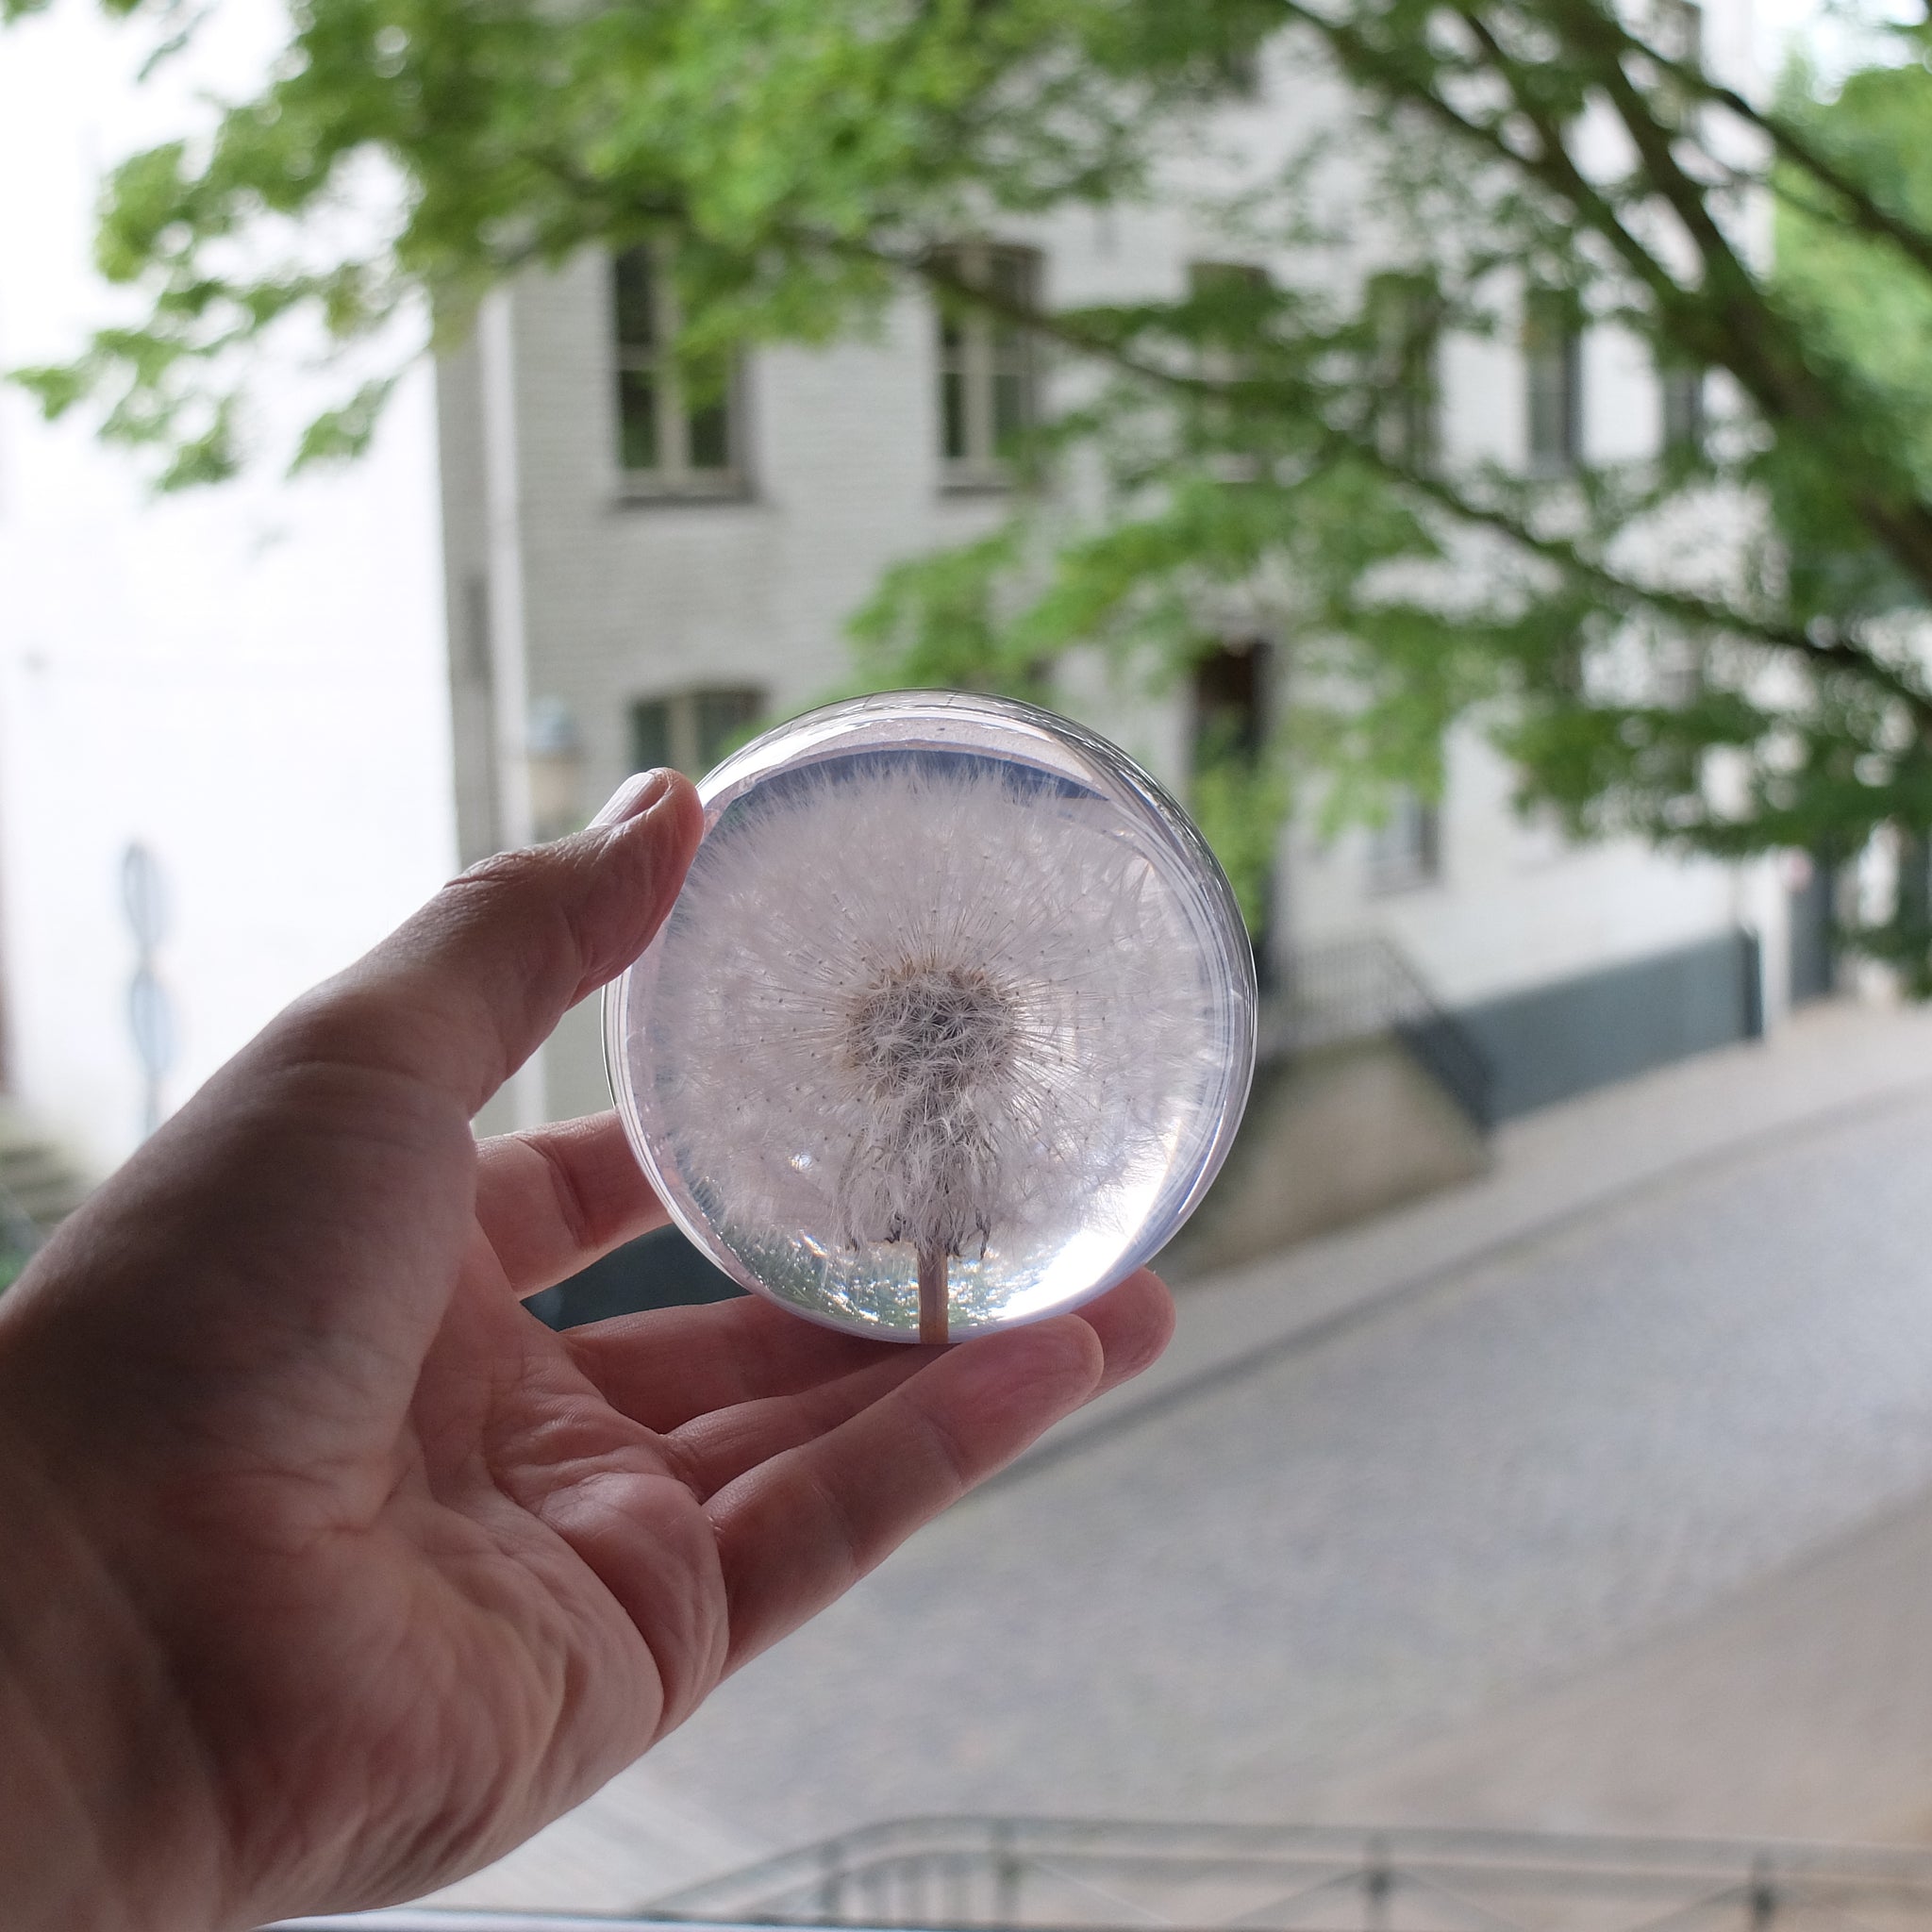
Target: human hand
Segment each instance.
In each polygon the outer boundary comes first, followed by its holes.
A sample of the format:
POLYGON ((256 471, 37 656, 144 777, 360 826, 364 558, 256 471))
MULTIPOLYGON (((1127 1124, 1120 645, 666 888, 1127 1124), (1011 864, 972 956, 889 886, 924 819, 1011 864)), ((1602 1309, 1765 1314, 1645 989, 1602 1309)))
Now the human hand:
POLYGON ((214 1078, 64 1227, 0 1306, 0 1887, 13 1932, 204 1932, 413 1896, 491 1860, 586 1795, 691 1713, 722 1677, 838 1596, 908 1535, 1074 1407, 1158 1356, 1172 1318, 1164 1290, 1144 1271, 1079 1312, 938 1351, 863 1341, 813 1327, 755 1299, 635 1316, 557 1336, 518 1303, 662 1219, 612 1115, 477 1144, 469 1120, 572 1005, 638 955, 674 898, 699 832, 691 787, 663 777, 630 793, 621 822, 468 873, 362 961, 287 1011, 214 1078))

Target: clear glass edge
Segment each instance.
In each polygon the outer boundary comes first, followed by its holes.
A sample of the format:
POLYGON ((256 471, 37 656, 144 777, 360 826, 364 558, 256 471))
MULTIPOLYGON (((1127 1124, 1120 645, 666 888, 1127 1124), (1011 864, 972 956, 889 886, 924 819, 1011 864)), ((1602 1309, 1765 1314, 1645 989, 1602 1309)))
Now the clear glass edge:
MULTIPOLYGON (((715 801, 761 776, 782 740, 785 763, 796 760, 800 726, 812 727, 819 756, 835 756, 850 733, 841 726, 869 715, 903 720, 908 713, 991 715, 1035 733, 1046 747, 1071 743, 1140 798, 1186 853, 1206 883, 1221 957, 1229 969, 1230 1009, 1237 1034, 1219 1105, 1220 1125, 1175 1208, 1158 1201, 1145 1222, 1168 1223, 1158 1241, 1137 1240, 1090 1290, 1049 1312, 1065 1313, 1097 1297, 1141 1267, 1178 1235, 1219 1174, 1243 1118, 1255 1073, 1258 1034, 1258 989, 1252 949, 1230 881, 1201 831, 1173 794, 1123 750, 1078 722, 1018 699, 941 691, 910 690, 834 702, 783 722, 727 757, 696 783, 708 836, 722 811, 715 801)), ((917 1345, 917 1335, 836 1319, 774 1294, 679 1197, 681 1189, 657 1161, 628 1079, 622 1076, 634 974, 657 942, 603 990, 601 1012, 606 1078, 629 1144, 671 1221, 708 1260, 736 1284, 802 1319, 833 1331, 917 1345)), ((899 734, 894 741, 909 749, 944 748, 949 740, 899 734)), ((955 1324, 956 1340, 1010 1325, 996 1322, 955 1324)))

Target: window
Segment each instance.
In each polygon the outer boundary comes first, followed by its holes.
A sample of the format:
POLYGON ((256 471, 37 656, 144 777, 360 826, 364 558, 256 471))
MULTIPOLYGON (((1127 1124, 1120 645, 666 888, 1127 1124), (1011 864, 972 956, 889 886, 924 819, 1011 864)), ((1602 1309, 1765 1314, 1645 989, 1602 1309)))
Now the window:
POLYGON ((1193 676, 1192 761, 1195 769, 1220 758, 1252 766, 1259 759, 1267 740, 1267 691, 1270 648, 1264 641, 1224 644, 1195 661, 1193 676))
POLYGON ((1214 91, 1242 104, 1254 104, 1262 100, 1263 79, 1261 50, 1258 44, 1230 44, 1217 50, 1213 57, 1214 91))
POLYGON ((1368 887, 1373 893, 1391 893, 1430 883, 1441 875, 1440 813, 1437 807, 1410 788, 1403 787, 1394 793, 1387 821, 1371 830, 1368 851, 1368 887))
POLYGON ((636 702, 631 708, 631 767, 635 772, 668 766, 695 778, 711 769, 765 709, 765 693, 752 687, 719 687, 698 689, 636 702))
MULTIPOLYGON (((1012 320, 941 295, 939 310, 940 414, 942 462, 946 483, 955 488, 1004 487, 1010 479, 1009 464, 1023 439, 1038 421, 1038 346, 1031 333, 1012 320)), ((966 286, 984 289, 1008 303, 1030 308, 1039 301, 1040 257, 1030 249, 974 242, 940 252, 935 260, 966 286)))
POLYGON ((1525 368, 1529 464, 1534 471, 1549 475, 1573 468, 1581 458, 1583 441, 1581 339, 1574 299, 1560 291, 1531 291, 1525 302, 1523 343, 1525 368))
POLYGON ((625 250, 614 258, 612 277, 616 366, 619 465, 626 486, 640 493, 676 496, 729 494, 741 488, 734 372, 728 363, 696 371, 675 354, 679 329, 675 289, 661 246, 646 243, 625 250))
POLYGON ((1661 361, 1657 372, 1661 397, 1661 443, 1666 452, 1696 453, 1702 449, 1706 426, 1704 403, 1705 373, 1701 367, 1674 358, 1661 361))
POLYGON ((1270 726, 1272 652, 1267 641, 1253 640, 1221 644, 1195 660, 1192 678, 1191 789, 1194 808, 1208 827, 1234 886, 1251 932, 1257 965, 1264 989, 1272 985, 1277 808, 1271 798, 1266 758, 1270 726))
POLYGON ((1653 647, 1652 675, 1656 702, 1666 708, 1681 710, 1698 704, 1708 692, 1707 651, 1702 641, 1679 636, 1665 636, 1653 647))
POLYGON ((1440 452, 1440 415, 1437 367, 1441 305, 1435 290, 1425 279, 1413 275, 1391 273, 1374 276, 1366 290, 1365 319, 1373 342, 1374 390, 1378 397, 1377 440, 1382 454, 1391 462, 1418 471, 1434 467, 1440 452))
POLYGON ((1232 380, 1249 373, 1254 358, 1241 344, 1273 317, 1269 301, 1274 286, 1266 269, 1252 263, 1197 259, 1187 266, 1190 300, 1201 308, 1203 322, 1210 322, 1219 340, 1203 344, 1200 354, 1201 375, 1214 380, 1232 380))
POLYGON ((1644 37, 1659 54, 1677 64, 1693 68, 1701 66, 1703 43, 1703 11, 1694 0, 1650 0, 1643 25, 1644 37))
MULTIPOLYGON (((1702 71, 1704 14, 1694 0, 1651 0, 1640 19, 1638 33, 1665 59, 1694 73, 1702 71)), ((1652 85, 1651 97, 1660 119, 1668 125, 1682 126, 1693 108, 1693 92, 1674 75, 1660 72, 1652 85)))
MULTIPOLYGON (((1204 334, 1195 351, 1195 369, 1204 382, 1233 385, 1255 375, 1255 357, 1244 345, 1269 325, 1273 315, 1273 284, 1266 269, 1248 263, 1202 260, 1188 264, 1190 301, 1197 306, 1204 334)), ((1223 445, 1210 458, 1211 471, 1226 482, 1251 481, 1263 474, 1263 464, 1258 453, 1240 448, 1243 417, 1236 398, 1221 395, 1202 395, 1193 404, 1199 435, 1208 446, 1223 445)))

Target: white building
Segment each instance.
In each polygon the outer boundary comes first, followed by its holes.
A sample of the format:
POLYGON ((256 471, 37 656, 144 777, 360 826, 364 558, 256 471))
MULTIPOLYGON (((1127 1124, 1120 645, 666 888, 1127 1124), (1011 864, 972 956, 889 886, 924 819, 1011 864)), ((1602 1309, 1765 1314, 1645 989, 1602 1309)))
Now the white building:
MULTIPOLYGON (((946 332, 924 299, 908 291, 872 336, 822 351, 773 347, 747 357, 722 401, 684 398, 660 352, 675 317, 646 258, 588 258, 492 297, 470 345, 405 383, 370 457, 354 470, 287 485, 264 476, 158 506, 80 425, 42 425, 18 392, 0 399, 0 883, 8 1083, 103 1166, 139 1135, 144 1081, 127 1023, 138 949, 121 897, 126 848, 151 852, 166 885, 167 921, 151 960, 175 1032, 160 1099, 173 1105, 285 999, 364 946, 459 863, 526 837, 558 809, 587 812, 641 759, 701 767, 749 717, 794 711, 850 678, 842 625, 890 562, 974 534, 999 514, 998 423, 1028 408, 1026 358, 982 325, 946 332)), ((1515 819, 1499 760, 1472 736, 1456 741, 1441 812, 1406 805, 1388 829, 1322 847, 1298 831, 1282 842, 1277 944, 1306 949, 1368 931, 1388 936, 1494 1052, 1506 1112, 1776 1019, 1788 999, 1789 903, 1776 871, 1672 860, 1625 842, 1574 849, 1515 819)), ((106 301, 85 266, 96 173, 166 111, 105 83, 129 55, 97 21, 60 12, 14 28, 0 75, 0 158, 42 189, 0 205, 0 365, 68 355, 106 301)), ((1595 340, 1527 361, 1513 345, 1449 341, 1440 370, 1446 441, 1530 458, 1539 443, 1580 436, 1606 454, 1661 435, 1666 391, 1628 346, 1595 340)), ((1173 218, 1076 213, 974 242, 976 272, 1030 277, 1050 304, 1169 293, 1223 250, 1173 218)), ((1192 707, 1252 703, 1266 669, 1250 638, 1234 638, 1193 698, 1135 709, 1091 690, 1066 698, 1185 792, 1192 707)), ((605 1104, 593 1013, 576 1013, 501 1112, 534 1119, 605 1104)))
MULTIPOLYGON (((44 426, 25 392, 0 387, 0 993, 5 1008, 6 1084, 99 1173, 140 1136, 146 1101, 128 1021, 137 947, 123 903, 124 855, 135 844, 154 855, 166 906, 153 967, 175 1035, 158 1097, 164 1108, 178 1101, 290 997, 382 934, 455 867, 433 383, 425 370, 408 380, 365 474, 319 476, 290 486, 266 474, 220 491, 153 502, 125 455, 98 447, 81 422, 44 426)), ((92 212, 104 167, 181 125, 193 88, 252 72, 273 19, 223 8, 196 59, 145 90, 131 85, 142 34, 66 7, 9 28, 0 48, 0 162, 12 188, 0 200, 0 367, 63 358, 112 308, 91 266, 92 212)))

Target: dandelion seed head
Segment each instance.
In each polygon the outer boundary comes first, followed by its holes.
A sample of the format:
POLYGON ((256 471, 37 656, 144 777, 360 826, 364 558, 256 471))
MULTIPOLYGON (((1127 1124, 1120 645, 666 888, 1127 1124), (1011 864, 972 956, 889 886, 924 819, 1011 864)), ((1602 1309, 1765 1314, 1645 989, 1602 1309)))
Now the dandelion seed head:
POLYGON ((1068 1307, 1136 1265, 1164 1208, 1173 1225, 1218 1160, 1229 1105, 1238 1113, 1252 1056, 1252 968, 1244 950, 1232 961, 1213 899, 1096 774, 961 749, 874 744, 754 777, 712 819, 675 908, 612 1009, 612 1056, 627 1119, 674 1212, 739 1277, 837 1324, 895 1334, 907 1329, 917 1254, 952 1256, 956 1333, 1068 1307))

